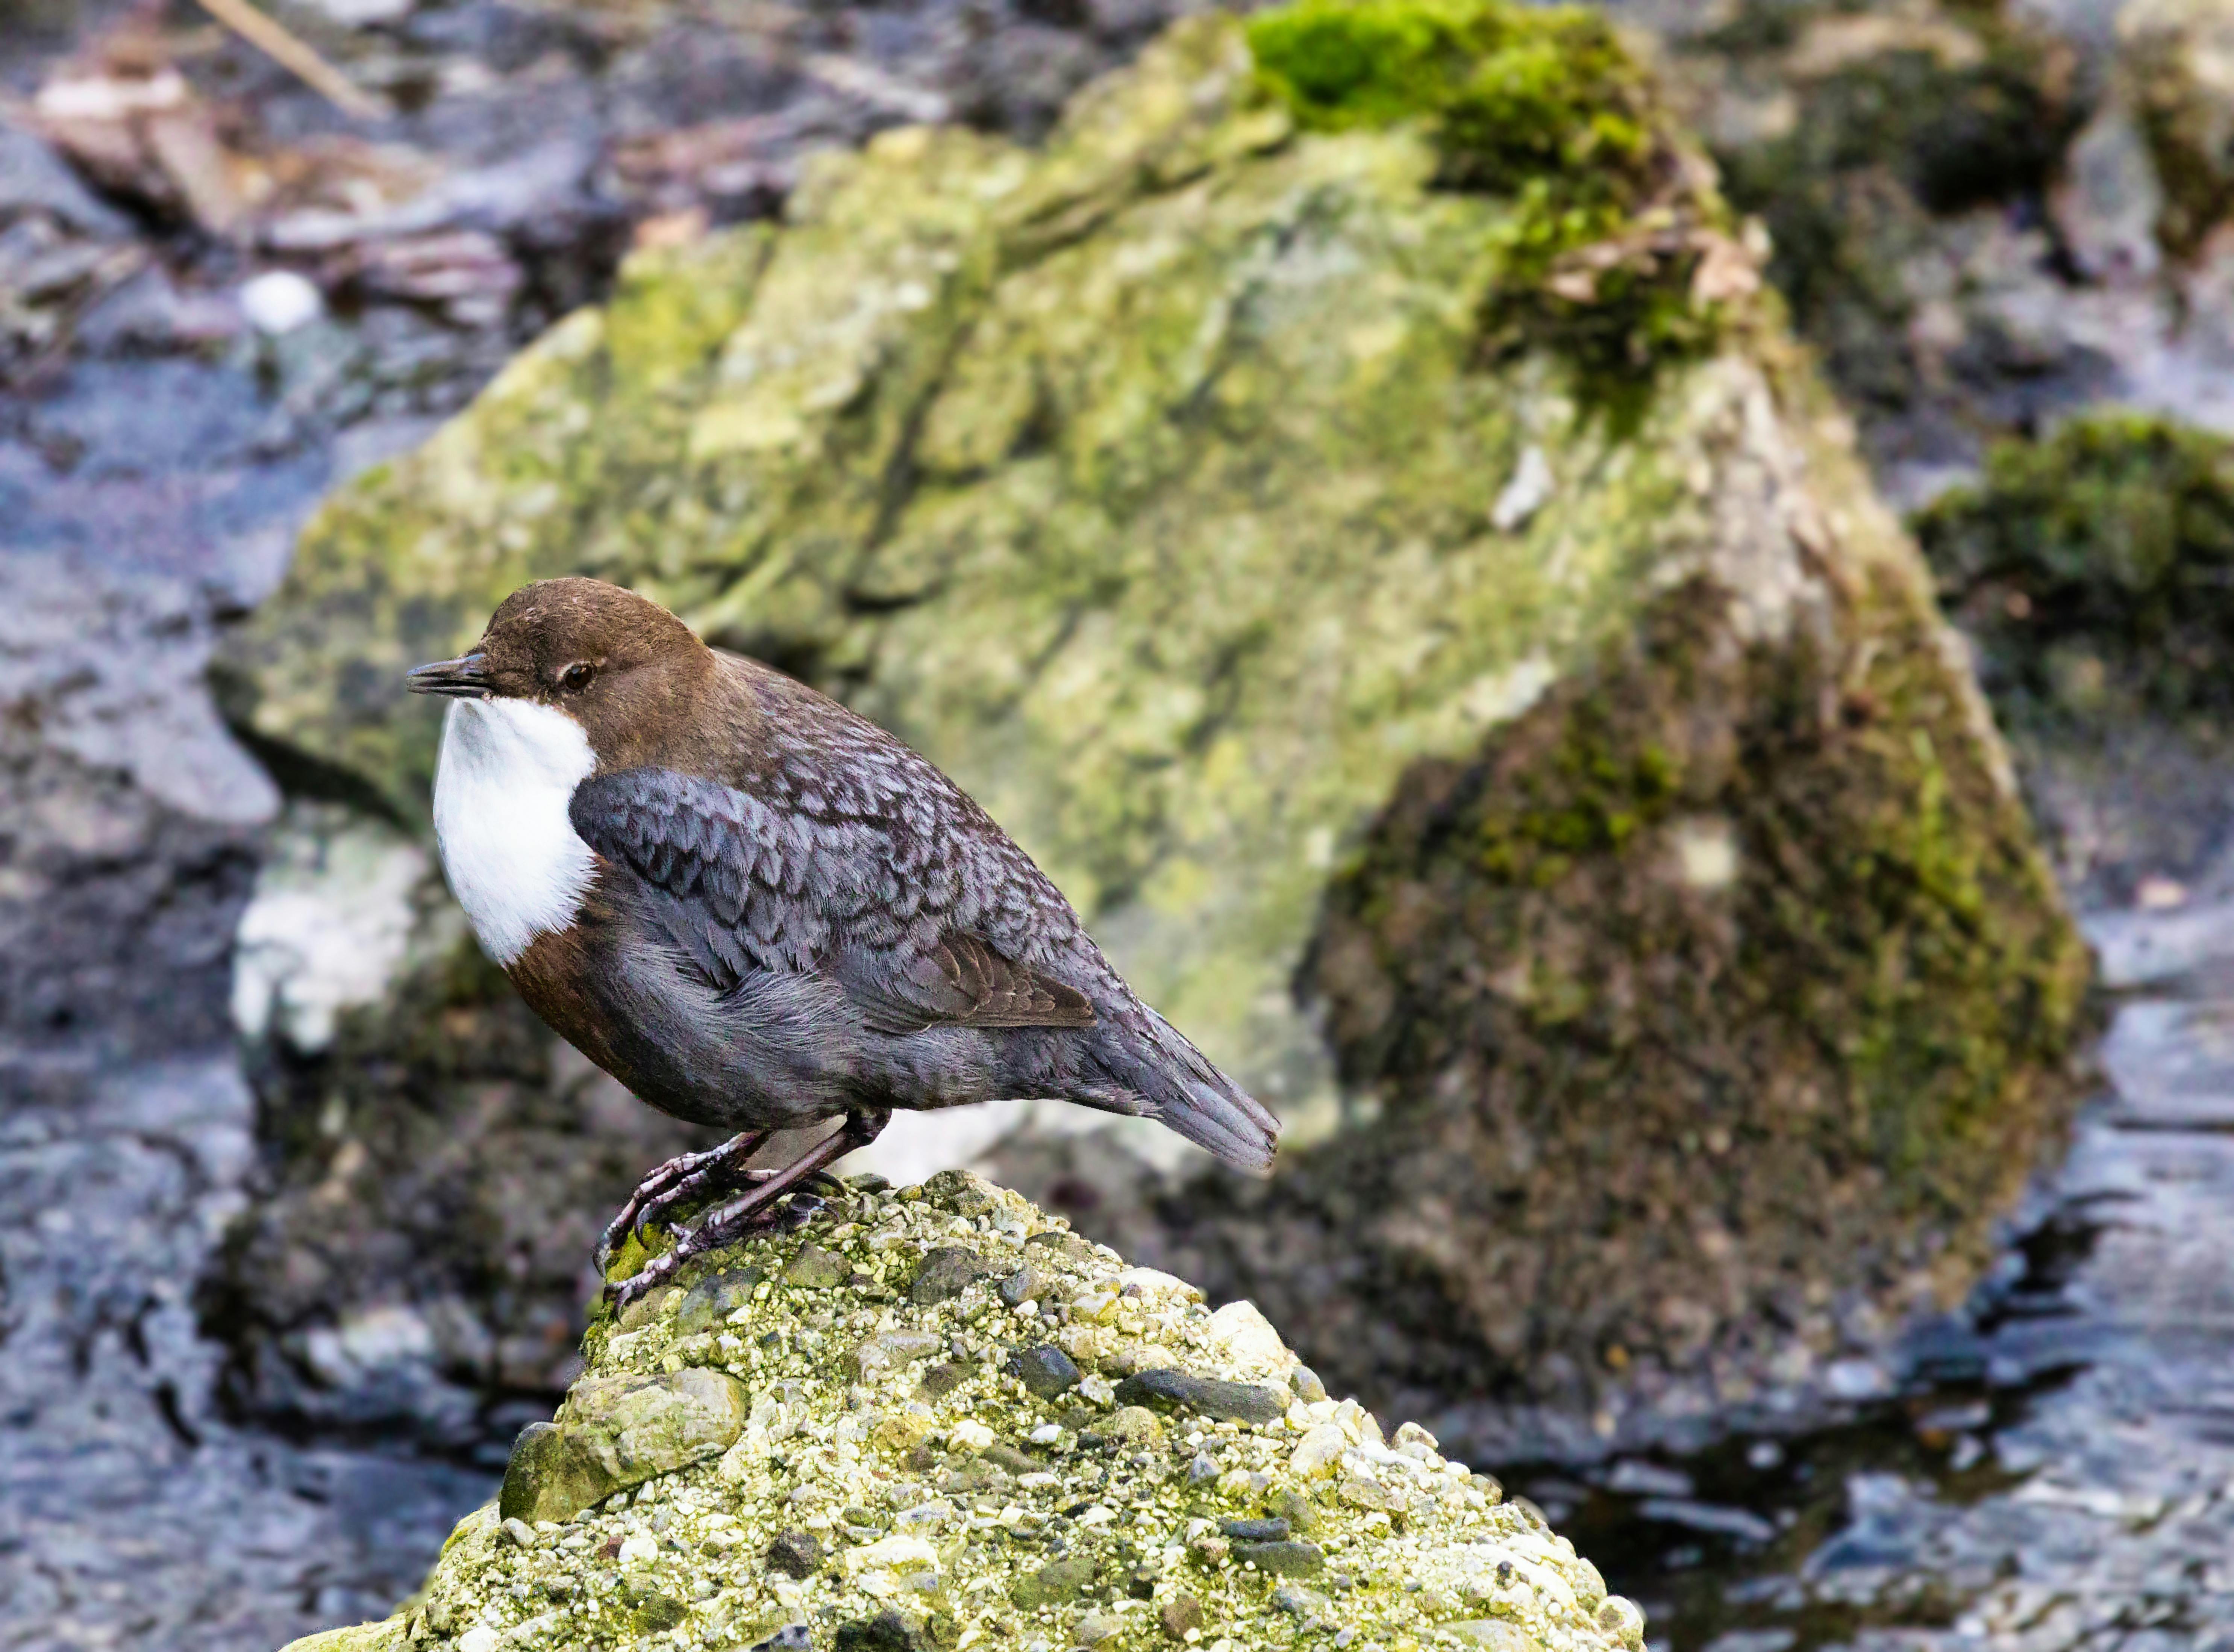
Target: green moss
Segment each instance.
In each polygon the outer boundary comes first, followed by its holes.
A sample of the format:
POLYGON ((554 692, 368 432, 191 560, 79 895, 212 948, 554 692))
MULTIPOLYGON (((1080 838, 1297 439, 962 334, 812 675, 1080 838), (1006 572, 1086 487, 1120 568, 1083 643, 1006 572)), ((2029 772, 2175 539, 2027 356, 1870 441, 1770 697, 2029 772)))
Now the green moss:
POLYGON ((1640 832, 1663 820, 1680 800, 1676 767, 1666 751, 1649 742, 1633 750, 1623 749, 1603 704, 1588 702, 1578 708, 1563 741, 1544 765, 1533 768, 1485 808, 1478 831, 1480 842, 1478 864, 1484 874, 1499 882, 1542 887, 1554 884, 1570 870, 1578 856, 1620 851, 1640 832))
POLYGON ((1603 17, 1570 7, 1529 9, 1495 0, 1303 0, 1257 15, 1247 31, 1261 84, 1307 129, 1334 132, 1418 121, 1434 142, 1442 186, 1509 196, 1513 209, 1489 238, 1499 271, 1482 317, 1486 352, 1494 356, 1548 344, 1571 360, 1589 402, 1616 404, 1630 426, 1657 365, 1710 349, 1719 317, 1691 291, 1702 245, 1686 229, 1721 220, 1711 193, 1689 190, 1643 75, 1603 17))
POLYGON ((1549 1397, 1547 1354, 1592 1372, 1609 1346, 1667 1368, 1762 1356, 1805 1304, 1858 1292, 1898 1315, 1924 1277, 1958 1289, 1989 1249, 1994 1217, 2058 1139, 2075 1093, 2059 1077, 2079 1030, 2088 966, 2023 816, 1976 736, 1976 712, 1915 596, 1881 571, 1858 581, 1837 626, 1794 648, 1732 650, 1722 624, 1731 593, 1697 581, 1656 601, 1632 644, 1490 737, 1470 762, 1420 764, 1334 886, 1303 983, 1324 1007, 1345 1075, 1383 1101, 1370 1152, 1346 1137, 1323 1146, 1237 1224, 1234 1257, 1209 1277, 1296 1320, 1304 1350, 1372 1394, 1459 1380, 1549 1397), (1298 1277, 1314 1277, 1313 1232, 1350 1259, 1355 1300, 1309 1296, 1238 1257, 1266 1230, 1298 1277), (1435 1210, 1432 1235, 1368 1224, 1362 1250, 1353 1220, 1401 1197, 1435 1210))
POLYGON ((1643 76, 1602 17, 1571 7, 1532 10, 1495 0, 1303 0, 1256 15, 1247 36, 1263 85, 1288 106, 1306 130, 1338 131, 1424 120, 1441 158, 1440 177, 1450 186, 1509 192, 1540 177, 1559 177, 1571 194, 1633 202, 1645 187, 1657 139, 1643 76))
POLYGON ((2178 718, 2223 717, 2234 701, 2234 442, 2143 414, 2107 413, 2073 421, 2041 441, 2009 441, 1994 446, 1977 484, 1951 491, 1917 516, 1915 527, 1947 601, 1980 644, 1985 681, 2006 715, 2025 723, 2096 726, 2141 711, 2178 718))

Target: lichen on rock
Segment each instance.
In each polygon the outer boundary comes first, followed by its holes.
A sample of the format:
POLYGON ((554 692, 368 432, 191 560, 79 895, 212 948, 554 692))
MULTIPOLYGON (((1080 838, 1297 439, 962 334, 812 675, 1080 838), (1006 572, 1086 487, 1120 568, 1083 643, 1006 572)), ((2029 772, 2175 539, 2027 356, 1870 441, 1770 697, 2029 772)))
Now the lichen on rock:
POLYGON ((1193 1287, 1085 1242, 1016 1195, 957 1172, 892 1193, 871 1179, 851 1186, 800 1231, 760 1237, 707 1257, 587 1337, 588 1368, 554 1421, 522 1435, 500 1500, 461 1521, 421 1592, 389 1620, 299 1641, 290 1652, 539 1652, 565 1647, 891 1649, 1217 1647, 1253 1652, 1346 1630, 1357 1647, 1491 1644, 1519 1652, 1643 1652, 1643 1619, 1569 1544, 1410 1424, 1390 1436, 1355 1401, 1334 1401, 1247 1303, 1210 1312, 1193 1287), (919 1296, 914 1283, 959 1251, 983 1264, 956 1289, 919 1296), (835 1260, 843 1275, 787 1284, 807 1251, 835 1260))

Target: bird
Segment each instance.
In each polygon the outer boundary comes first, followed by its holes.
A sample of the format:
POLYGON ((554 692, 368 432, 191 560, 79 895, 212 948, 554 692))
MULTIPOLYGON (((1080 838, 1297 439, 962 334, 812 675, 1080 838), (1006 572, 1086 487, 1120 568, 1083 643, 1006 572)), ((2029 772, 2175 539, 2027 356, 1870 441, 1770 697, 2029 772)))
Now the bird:
POLYGON ((767 664, 710 645, 659 604, 619 585, 576 576, 530 583, 505 598, 469 652, 411 669, 407 688, 447 700, 431 802, 439 859, 479 942, 543 1021, 646 1104, 678 1119, 736 1133, 716 1148, 673 1158, 647 1173, 606 1230, 596 1258, 601 1273, 624 1237, 697 1195, 728 1195, 608 1294, 624 1307, 701 1255, 774 1219, 780 1200, 882 1131, 894 1109, 937 1109, 996 1099, 1052 1099, 1160 1122, 1240 1171, 1269 1172, 1279 1121, 1139 997, 1108 963, 1058 888, 976 801, 932 764, 874 722, 767 664), (774 1173, 746 1166, 770 1133, 837 1123, 774 1173))

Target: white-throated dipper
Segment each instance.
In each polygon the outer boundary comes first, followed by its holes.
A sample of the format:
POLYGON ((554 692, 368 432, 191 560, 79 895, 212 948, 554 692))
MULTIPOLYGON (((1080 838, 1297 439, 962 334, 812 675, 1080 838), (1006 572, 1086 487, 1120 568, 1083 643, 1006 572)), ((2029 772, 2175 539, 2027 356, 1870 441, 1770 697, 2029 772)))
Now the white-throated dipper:
POLYGON ((434 820, 445 872, 481 944, 552 1027, 646 1102, 680 1119, 741 1132, 722 1147, 669 1161, 647 1177, 607 1232, 606 1245, 692 1192, 750 1183, 744 1164, 771 1130, 841 1120, 805 1154, 705 1215, 666 1252, 617 1288, 623 1303, 764 1218, 780 1196, 881 1130, 892 1108, 931 1109, 999 1098, 1060 1099, 1116 1113, 1154 1118, 1240 1169, 1261 1172, 1271 1164, 1278 1123, 1134 994, 1103 957, 1059 891, 976 803, 929 762, 871 722, 766 665, 709 647, 663 607, 617 586, 578 577, 526 585, 503 602, 472 653, 411 671, 411 689, 450 697, 434 791, 434 820))

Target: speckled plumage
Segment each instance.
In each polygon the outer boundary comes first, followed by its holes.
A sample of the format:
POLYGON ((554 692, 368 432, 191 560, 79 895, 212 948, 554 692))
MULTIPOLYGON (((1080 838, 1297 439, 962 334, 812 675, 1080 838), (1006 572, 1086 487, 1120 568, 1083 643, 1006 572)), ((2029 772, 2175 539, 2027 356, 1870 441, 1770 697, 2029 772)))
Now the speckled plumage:
POLYGON ((656 605, 593 580, 559 580, 527 587, 501 606, 476 655, 437 691, 529 698, 578 721, 598 760, 566 807, 572 830, 597 859, 594 880, 567 925, 539 934, 506 965, 526 997, 553 1026, 648 1102, 679 1117, 744 1131, 895 1108, 924 1109, 1005 1097, 1049 1097, 1159 1120, 1241 1168, 1268 1166, 1277 1123, 1133 994, 1098 951, 1061 891, 971 800, 924 758, 846 708, 754 662, 708 649, 656 605), (565 674, 586 664, 591 674, 579 689, 565 687, 565 674))

